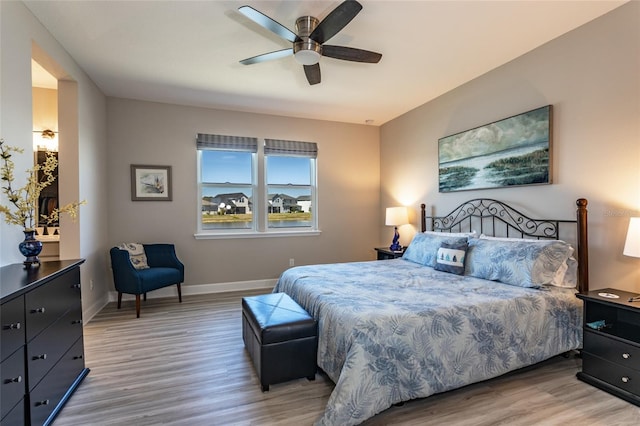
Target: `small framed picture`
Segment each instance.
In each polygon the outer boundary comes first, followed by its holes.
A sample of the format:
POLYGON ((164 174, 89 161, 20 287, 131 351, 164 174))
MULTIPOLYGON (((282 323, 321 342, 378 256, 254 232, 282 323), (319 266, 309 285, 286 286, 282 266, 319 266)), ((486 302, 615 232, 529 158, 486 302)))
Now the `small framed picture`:
POLYGON ((131 165, 131 197, 132 201, 172 201, 172 189, 171 166, 137 165, 131 165))

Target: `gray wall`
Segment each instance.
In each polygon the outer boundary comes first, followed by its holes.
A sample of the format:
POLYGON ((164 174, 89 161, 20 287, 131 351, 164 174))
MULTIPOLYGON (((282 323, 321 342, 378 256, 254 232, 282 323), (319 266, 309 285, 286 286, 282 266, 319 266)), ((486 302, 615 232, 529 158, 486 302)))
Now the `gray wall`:
POLYGON ((124 242, 173 242, 186 267, 185 292, 198 292, 192 286, 211 284, 210 290, 251 287, 257 285, 271 285, 273 280, 289 267, 289 259, 294 257, 296 265, 374 259, 374 247, 378 244, 379 210, 379 127, 348 124, 164 104, 115 98, 108 98, 108 170, 108 208, 109 246, 124 242), (195 133, 209 133, 312 141, 318 144, 318 172, 319 236, 196 240, 194 235, 198 223, 195 133), (152 202, 130 201, 130 164, 172 165, 173 185, 173 202, 152 202))
MULTIPOLYGON (((624 257, 622 253, 629 216, 640 216, 640 33, 640 2, 631 2, 424 105, 381 126, 381 206, 399 203, 416 207, 421 202, 437 207, 436 213, 444 214, 465 200, 478 197, 495 198, 510 202, 538 216, 562 219, 575 217, 575 200, 582 196, 589 200, 589 237, 591 289, 614 287, 640 292, 639 259, 624 257), (438 193, 438 138, 449 135, 548 104, 554 105, 553 185, 549 185, 459 192, 444 194, 438 193)), ((403 236, 407 242, 416 228, 407 226, 403 236)))
MULTIPOLYGON (((0 135, 8 145, 22 147, 26 154, 14 157, 16 165, 16 179, 26 179, 26 174, 19 173, 33 165, 32 146, 33 136, 31 62, 32 57, 59 80, 58 88, 59 98, 58 110, 60 129, 60 172, 61 204, 76 200, 87 200, 87 205, 82 207, 78 222, 72 223, 66 216, 61 219, 61 231, 64 235, 60 244, 62 258, 85 258, 87 263, 81 268, 83 307, 87 319, 105 304, 107 291, 105 245, 107 231, 106 222, 106 198, 100 194, 106 194, 106 98, 96 86, 61 46, 20 1, 0 1, 0 111, 0 135)), ((22 262, 24 258, 18 253, 17 244, 24 237, 19 227, 5 224, 4 220, 0 220, 0 265, 22 262)))

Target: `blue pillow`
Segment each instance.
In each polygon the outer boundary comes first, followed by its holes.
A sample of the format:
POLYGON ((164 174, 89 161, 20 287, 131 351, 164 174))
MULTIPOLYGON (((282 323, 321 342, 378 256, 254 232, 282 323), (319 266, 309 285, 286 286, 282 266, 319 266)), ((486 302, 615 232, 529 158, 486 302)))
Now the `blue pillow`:
POLYGON ((572 247, 567 242, 552 240, 545 242, 517 242, 481 239, 474 239, 469 241, 466 263, 466 271, 467 275, 521 287, 539 288, 543 285, 552 283, 557 272, 567 260, 573 251, 572 247))
POLYGON ((435 234, 429 233, 420 233, 416 234, 403 255, 402 259, 411 261, 426 266, 435 267, 437 251, 441 247, 442 243, 453 244, 467 244, 467 237, 451 236, 446 233, 435 234))
POLYGON ((442 243, 437 252, 436 263, 434 269, 445 272, 461 275, 463 275, 465 271, 465 264, 466 254, 468 246, 468 242, 463 242, 465 243, 455 244, 442 243))

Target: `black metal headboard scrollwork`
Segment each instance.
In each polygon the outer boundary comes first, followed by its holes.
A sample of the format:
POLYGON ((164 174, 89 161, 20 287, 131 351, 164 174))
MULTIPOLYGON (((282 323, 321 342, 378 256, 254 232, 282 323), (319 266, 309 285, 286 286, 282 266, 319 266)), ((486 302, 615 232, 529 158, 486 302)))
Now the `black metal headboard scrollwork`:
POLYGON ((587 200, 583 198, 577 200, 577 216, 576 220, 534 219, 529 217, 509 205, 494 199, 479 198, 466 201, 444 216, 427 216, 425 204, 421 204, 421 232, 428 230, 443 232, 475 232, 487 235, 515 238, 540 239, 561 239, 561 227, 567 226, 574 231, 570 233, 569 240, 574 240, 577 253, 578 267, 578 290, 583 293, 588 291, 588 273, 587 200))

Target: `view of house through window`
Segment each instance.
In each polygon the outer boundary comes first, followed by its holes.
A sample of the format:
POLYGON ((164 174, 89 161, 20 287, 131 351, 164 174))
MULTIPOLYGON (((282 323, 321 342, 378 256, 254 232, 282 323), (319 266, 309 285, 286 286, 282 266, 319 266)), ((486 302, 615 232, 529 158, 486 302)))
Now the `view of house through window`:
POLYGON ((215 150, 201 150, 201 196, 202 229, 253 229, 253 208, 252 204, 253 194, 252 164, 254 154, 250 152, 215 150))
POLYGON ((312 227, 312 175, 311 158, 269 155, 266 158, 268 227, 273 228, 300 227, 312 227))
POLYGON ((230 230, 268 231, 286 228, 317 228, 314 211, 316 172, 315 164, 316 144, 301 142, 266 139, 264 145, 258 146, 257 139, 198 134, 200 204, 201 220, 199 225, 200 231, 223 232, 230 230), (258 176, 257 169, 265 171, 264 176, 258 176), (262 160, 264 164, 259 167, 257 163, 262 160))

